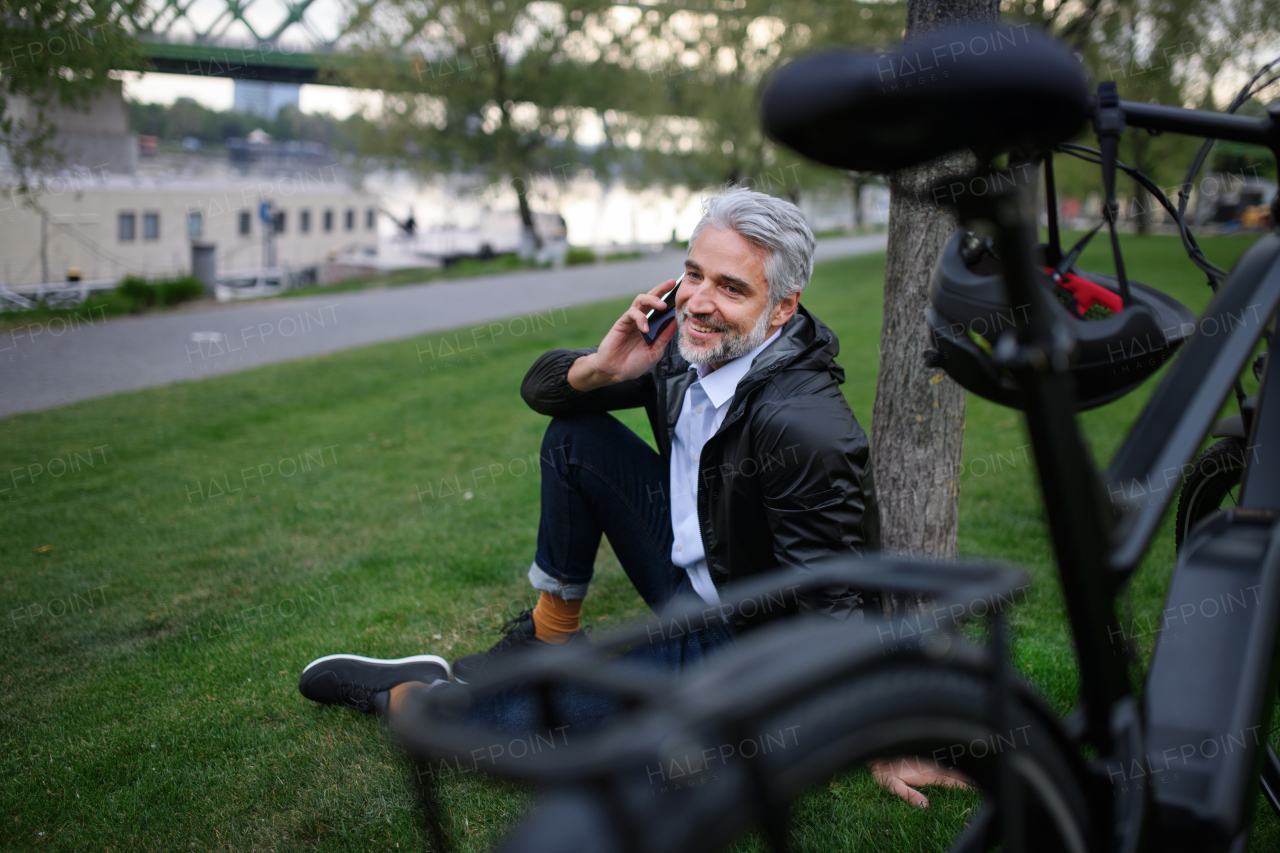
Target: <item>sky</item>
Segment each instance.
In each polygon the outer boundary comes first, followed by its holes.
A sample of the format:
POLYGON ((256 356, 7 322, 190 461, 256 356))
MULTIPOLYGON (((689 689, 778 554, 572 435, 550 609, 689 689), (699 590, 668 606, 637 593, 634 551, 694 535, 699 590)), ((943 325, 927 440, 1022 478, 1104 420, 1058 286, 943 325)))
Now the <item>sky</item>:
MULTIPOLYGON (((171 74, 126 72, 122 74, 125 98, 139 102, 171 104, 179 97, 190 97, 209 109, 228 110, 233 105, 234 82, 226 79, 171 74)), ((299 107, 303 113, 328 113, 343 119, 354 111, 363 98, 369 97, 370 93, 338 87, 305 84, 301 87, 299 107)))

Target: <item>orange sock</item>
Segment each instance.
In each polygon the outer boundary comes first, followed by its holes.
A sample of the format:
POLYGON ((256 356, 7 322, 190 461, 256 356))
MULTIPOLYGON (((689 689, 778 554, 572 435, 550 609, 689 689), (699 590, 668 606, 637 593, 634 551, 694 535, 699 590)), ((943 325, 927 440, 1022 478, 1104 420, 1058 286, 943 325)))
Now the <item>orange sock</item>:
POLYGON ((583 600, 567 601, 546 591, 542 591, 538 602, 533 611, 533 618, 536 638, 549 644, 558 645, 567 641, 570 635, 580 630, 580 616, 583 600))
POLYGON ((390 689, 388 702, 389 712, 393 715, 399 713, 406 696, 411 693, 417 690, 426 688, 428 685, 421 682, 405 682, 390 689))

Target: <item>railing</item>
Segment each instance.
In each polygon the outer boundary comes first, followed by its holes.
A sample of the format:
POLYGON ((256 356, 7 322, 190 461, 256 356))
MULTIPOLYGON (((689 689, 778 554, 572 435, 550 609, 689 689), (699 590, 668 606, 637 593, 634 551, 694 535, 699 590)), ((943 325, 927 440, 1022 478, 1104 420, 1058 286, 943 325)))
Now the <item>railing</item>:
POLYGON ((98 279, 100 280, 45 283, 26 285, 0 285, 0 310, 29 310, 42 303, 55 307, 82 303, 92 293, 112 290, 120 283, 115 279, 98 279))

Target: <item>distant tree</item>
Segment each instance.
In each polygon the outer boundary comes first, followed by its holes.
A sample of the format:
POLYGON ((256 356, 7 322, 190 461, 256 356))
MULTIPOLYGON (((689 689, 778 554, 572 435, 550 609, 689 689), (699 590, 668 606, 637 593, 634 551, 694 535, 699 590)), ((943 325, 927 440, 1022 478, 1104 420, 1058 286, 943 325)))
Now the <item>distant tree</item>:
POLYGON ((167 135, 173 138, 200 137, 203 133, 207 116, 210 111, 203 106, 193 100, 179 100, 169 109, 167 135))
MULTIPOLYGON (((1146 0, 1132 0, 1095 19, 1092 39, 1082 40, 1084 56, 1095 71, 1096 79, 1114 79, 1122 98, 1179 105, 1184 102, 1188 76, 1192 71, 1201 36, 1192 7, 1204 0, 1173 0, 1157 3, 1146 0)), ((1173 188, 1200 142, 1178 135, 1154 136, 1144 130, 1128 128, 1121 140, 1120 156, 1123 161, 1137 168, 1163 186, 1173 188)), ((1140 233, 1146 233, 1155 221, 1157 201, 1138 183, 1128 179, 1134 201, 1129 214, 1140 233)), ((1085 164, 1090 179, 1101 189, 1101 169, 1085 164)))
POLYGON ((132 132, 147 136, 164 137, 167 117, 167 111, 164 105, 126 101, 129 128, 132 132))
POLYGON ((607 180, 701 187, 741 182, 793 200, 818 185, 843 185, 844 177, 772 146, 761 133, 755 100, 760 82, 778 62, 801 50, 853 41, 882 45, 902 23, 902 5, 831 0, 805 0, 784 4, 762 0, 726 0, 695 11, 684 4, 656 4, 642 8, 585 0, 558 2, 429 3, 424 0, 364 0, 349 26, 362 58, 345 76, 352 84, 385 92, 377 133, 366 140, 368 152, 400 157, 425 172, 473 172, 490 181, 510 180, 527 231, 533 233, 528 193, 532 176, 566 176, 585 164, 607 180), (574 145, 585 129, 604 135, 601 144, 574 145), (416 57, 410 66, 401 61, 406 54, 416 57))
POLYGON ((863 193, 868 186, 883 185, 883 181, 876 174, 861 172, 849 172, 848 177, 854 211, 853 223, 856 230, 866 227, 864 214, 863 193))
MULTIPOLYGON (((692 117, 699 120, 698 137, 666 153, 687 154, 693 166, 704 175, 707 183, 761 183, 767 166, 778 157, 761 132, 755 100, 760 83, 782 55, 789 55, 811 44, 812 31, 808 25, 792 23, 782 16, 788 13, 776 4, 752 1, 739 8, 729 3, 714 13, 669 7, 665 16, 654 16, 647 46, 639 58, 639 69, 657 73, 663 97, 647 105, 659 116, 672 115, 692 117)), ((652 116, 633 116, 633 120, 652 124, 652 116)), ((798 162, 793 155, 782 154, 787 166, 798 162)), ((785 181, 774 192, 783 195, 787 187, 785 181)))
POLYGON ((57 128, 51 116, 59 109, 83 109, 112 82, 108 72, 119 67, 138 67, 140 48, 121 23, 143 0, 111 2, 104 0, 45 0, 0 4, 0 142, 9 158, 14 189, 25 205, 35 210, 41 218, 39 254, 43 281, 50 279, 48 256, 48 218, 38 199, 42 186, 42 176, 62 163, 64 157, 54 141, 57 128))
POLYGON ((1245 177, 1254 177, 1275 181, 1277 177, 1277 168, 1275 156, 1268 149, 1257 146, 1249 146, 1232 143, 1219 143, 1214 153, 1214 157, 1211 163, 1211 171, 1228 173, 1245 177))
POLYGON ((886 46, 903 27, 903 4, 801 0, 785 4, 761 0, 714 4, 714 10, 658 5, 648 12, 645 39, 634 47, 635 68, 647 77, 644 87, 651 96, 615 122, 611 131, 615 146, 634 133, 640 137, 644 154, 633 164, 641 167, 632 177, 645 181, 680 182, 692 186, 742 184, 798 202, 802 194, 821 187, 843 187, 847 179, 838 171, 817 165, 771 144, 761 132, 756 101, 760 84, 774 68, 797 53, 853 43, 869 46, 886 46), (673 117, 692 118, 696 126, 671 121, 673 117))
MULTIPOLYGON (((1225 107, 1225 103, 1215 104, 1214 89, 1225 79, 1246 79, 1263 63, 1275 57, 1277 38, 1280 34, 1280 0, 1126 0, 1114 3, 1089 2, 1082 5, 1037 1, 1011 4, 1006 5, 1007 17, 1032 22, 1073 43, 1095 80, 1114 80, 1122 98, 1212 109, 1225 107), (1067 8, 1076 13, 1069 21, 1063 17, 1067 8)), ((1199 141, 1170 133, 1157 136, 1130 128, 1121 140, 1120 159, 1141 169, 1173 197, 1199 141)), ((1059 156, 1057 160, 1059 194, 1082 196, 1102 190, 1099 167, 1059 156)), ((1120 186, 1129 186, 1135 203, 1130 210, 1140 233, 1148 229, 1158 205, 1137 182, 1125 178, 1120 186)), ((1270 151, 1254 147, 1242 167, 1271 162, 1270 151)), ((1091 130, 1086 130, 1084 144, 1093 145, 1091 130)))
POLYGON ((363 137, 366 152, 400 158, 405 165, 426 172, 474 174, 484 181, 508 182, 515 193, 524 233, 521 250, 527 254, 541 245, 530 205, 532 181, 537 177, 570 177, 587 158, 574 141, 580 131, 598 128, 598 114, 608 106, 626 109, 639 95, 630 76, 629 39, 643 30, 646 13, 600 0, 568 0, 558 3, 499 0, 482 4, 465 0, 365 0, 359 3, 348 30, 359 59, 343 76, 353 86, 382 89, 384 97, 376 131, 363 137))
POLYGON ((354 151, 364 130, 365 120, 359 114, 340 119, 324 114, 301 113, 295 106, 288 105, 280 109, 273 120, 235 111, 217 111, 188 100, 168 105, 127 102, 130 131, 172 141, 193 137, 205 143, 222 143, 231 138, 244 138, 256 128, 262 128, 276 140, 316 142, 339 151, 354 151))
POLYGON ((232 138, 243 138, 253 131, 261 121, 259 117, 236 112, 211 113, 206 122, 201 139, 206 142, 223 143, 232 138))

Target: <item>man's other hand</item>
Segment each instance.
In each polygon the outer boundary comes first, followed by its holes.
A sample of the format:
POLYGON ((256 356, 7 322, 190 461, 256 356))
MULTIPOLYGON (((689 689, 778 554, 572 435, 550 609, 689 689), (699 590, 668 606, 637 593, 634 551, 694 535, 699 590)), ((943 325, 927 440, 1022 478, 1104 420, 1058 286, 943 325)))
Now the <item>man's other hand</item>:
POLYGON ((660 297, 672 289, 676 283, 673 278, 647 292, 637 296, 628 310, 616 321, 602 341, 597 352, 577 359, 569 370, 567 378, 570 385, 577 390, 586 391, 635 378, 644 374, 659 360, 677 329, 677 323, 673 321, 651 345, 647 344, 640 333, 649 331, 645 315, 651 310, 661 310, 667 306, 660 297))
POLYGON ((958 771, 946 768, 929 759, 913 758, 896 758, 869 762, 875 781, 915 807, 926 808, 930 805, 927 797, 911 786, 943 785, 947 787, 970 788, 972 783, 970 779, 958 771))

